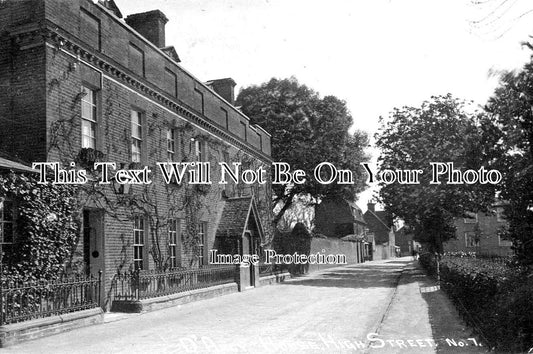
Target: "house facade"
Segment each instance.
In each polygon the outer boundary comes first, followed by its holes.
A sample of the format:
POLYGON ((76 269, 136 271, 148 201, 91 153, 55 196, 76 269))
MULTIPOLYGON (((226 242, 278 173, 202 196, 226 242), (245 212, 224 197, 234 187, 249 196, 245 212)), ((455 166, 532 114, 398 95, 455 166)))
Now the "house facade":
POLYGON ((315 226, 314 233, 334 239, 338 238, 345 242, 354 243, 351 246, 355 248, 356 258, 357 262, 362 262, 370 257, 370 245, 367 239, 367 225, 363 217, 362 210, 352 201, 348 201, 341 199, 325 199, 315 207, 315 226))
POLYGON ((513 254, 511 247, 513 242, 501 238, 499 234, 501 229, 507 226, 503 213, 503 203, 495 203, 489 213, 480 212, 476 213, 468 213, 467 217, 454 219, 454 224, 456 228, 456 238, 446 241, 443 246, 445 252, 474 252, 485 255, 504 256, 513 254))
MULTIPOLYGON (((113 1, 69 0, 10 0, 0 2, 0 117, 4 118, 0 132, 0 150, 29 165, 38 162, 59 163, 45 166, 45 171, 83 169, 87 171, 87 181, 79 184, 82 226, 75 258, 70 267, 76 272, 91 274, 101 272, 107 299, 114 275, 121 270, 162 270, 180 267, 195 268, 209 265, 209 250, 222 245, 228 249, 246 253, 268 243, 272 236, 270 174, 271 157, 270 134, 254 124, 233 105, 235 81, 227 77, 203 83, 183 68, 175 48, 166 44, 165 27, 168 20, 162 12, 155 10, 122 18, 122 14, 113 1), (229 172, 220 166, 226 162, 236 176, 245 169, 253 171, 264 168, 266 183, 233 183, 229 172), (158 163, 180 163, 187 171, 181 183, 174 179, 167 182, 158 163), (104 167, 94 170, 94 162, 107 163, 109 183, 102 183, 104 167), (210 176, 211 183, 194 183, 205 179, 205 173, 210 176), (219 184, 222 174, 229 183, 219 184)), ((46 183, 56 178, 52 172, 46 183)))
POLYGON ((371 256, 373 260, 378 260, 392 258, 396 256, 396 244, 393 220, 390 214, 385 211, 377 210, 376 211, 374 202, 368 202, 367 207, 367 211, 362 215, 365 221, 371 235, 372 243, 373 247, 371 256))

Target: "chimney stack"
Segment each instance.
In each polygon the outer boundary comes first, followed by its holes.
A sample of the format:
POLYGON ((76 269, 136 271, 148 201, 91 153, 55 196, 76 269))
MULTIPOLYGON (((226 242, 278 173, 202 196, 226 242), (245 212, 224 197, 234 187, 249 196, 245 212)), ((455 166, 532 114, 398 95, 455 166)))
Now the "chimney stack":
POLYGON ((222 78, 224 79, 211 80, 205 83, 208 86, 219 95, 231 104, 233 105, 235 97, 234 96, 234 88, 236 84, 234 80, 230 78, 222 78))
POLYGON ((376 203, 371 200, 369 201, 368 201, 367 205, 367 209, 372 212, 375 212, 375 207, 376 203))
POLYGON ((168 21, 168 18, 159 10, 153 10, 147 12, 130 15, 125 19, 126 23, 136 31, 159 48, 165 48, 165 25, 168 21))

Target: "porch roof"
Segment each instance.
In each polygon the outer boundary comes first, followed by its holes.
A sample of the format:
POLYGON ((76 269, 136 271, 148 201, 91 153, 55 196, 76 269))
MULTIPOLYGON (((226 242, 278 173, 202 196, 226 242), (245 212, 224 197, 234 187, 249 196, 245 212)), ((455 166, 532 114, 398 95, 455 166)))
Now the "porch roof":
POLYGON ((247 197, 228 198, 225 203, 221 218, 216 233, 216 237, 242 237, 247 227, 249 218, 253 217, 260 235, 261 239, 263 239, 263 231, 254 201, 253 196, 245 196, 247 197))
POLYGON ((365 237, 362 235, 349 234, 341 238, 341 240, 351 242, 361 242, 365 241, 365 237))

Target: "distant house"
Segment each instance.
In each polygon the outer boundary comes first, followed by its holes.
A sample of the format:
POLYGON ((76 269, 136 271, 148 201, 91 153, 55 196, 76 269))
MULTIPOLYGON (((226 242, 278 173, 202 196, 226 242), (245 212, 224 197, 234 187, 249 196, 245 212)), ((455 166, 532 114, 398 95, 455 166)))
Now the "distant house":
POLYGON ((511 246, 513 245, 511 241, 502 239, 499 235, 499 231, 507 225, 503 215, 503 211, 504 203, 498 202, 493 205, 490 213, 468 213, 469 217, 463 218, 456 218, 454 222, 456 229, 456 238, 445 242, 443 246, 445 252, 455 252, 459 251, 470 252, 475 252, 479 254, 494 255, 498 255, 502 256, 512 254, 511 246))
POLYGON ((385 211, 375 211, 375 203, 369 202, 367 205, 368 210, 364 213, 363 217, 369 230, 373 235, 375 247, 372 251, 372 259, 374 260, 387 259, 395 256, 395 238, 394 227, 391 215, 385 211))
POLYGON ((315 232, 330 237, 342 238, 348 235, 352 235, 361 236, 365 235, 367 226, 361 210, 355 203, 344 200, 332 199, 326 199, 315 207, 315 232))
MULTIPOLYGON (((354 203, 340 199, 326 198, 316 205, 316 200, 307 194, 296 197, 291 206, 277 225, 278 232, 275 237, 273 247, 279 253, 286 252, 293 253, 292 248, 287 248, 283 243, 287 242, 286 238, 293 237, 292 230, 299 224, 311 232, 312 237, 310 241, 310 253, 344 254, 349 264, 362 262, 368 258, 368 244, 365 239, 366 231, 365 223, 362 217, 362 211, 354 203)), ((324 268, 323 266, 311 265, 307 270, 311 272, 324 268)))
POLYGON ((420 246, 418 242, 413 239, 414 235, 409 226, 405 225, 395 231, 395 240, 396 244, 400 249, 400 256, 407 256, 412 255, 413 250, 418 250, 420 246))

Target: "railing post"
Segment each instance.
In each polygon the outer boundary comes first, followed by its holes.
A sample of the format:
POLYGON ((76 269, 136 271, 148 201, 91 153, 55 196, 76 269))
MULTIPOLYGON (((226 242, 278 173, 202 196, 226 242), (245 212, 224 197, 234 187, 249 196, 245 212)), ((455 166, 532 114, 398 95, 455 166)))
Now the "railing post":
POLYGON ((237 284, 240 292, 240 264, 236 264, 235 269, 235 281, 237 284))
POLYGON ((133 284, 134 293, 133 293, 135 300, 139 300, 140 284, 140 271, 139 269, 135 269, 134 273, 132 278, 133 284))
MULTIPOLYGON (((4 317, 3 312, 4 314, 3 294, 3 286, 2 279, 3 271, 2 267, 3 259, 3 255, 2 242, 0 242, 0 326, 4 324, 4 317)), ((6 307, 6 313, 7 311, 7 305, 6 307)))
POLYGON ((102 288, 101 284, 102 274, 102 270, 99 270, 98 272, 98 276, 97 293, 97 305, 100 306, 101 306, 101 292, 102 288))
POLYGON ((440 254, 438 253, 435 254, 436 263, 437 281, 437 285, 440 286, 440 254))

